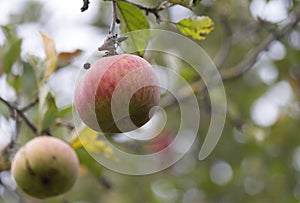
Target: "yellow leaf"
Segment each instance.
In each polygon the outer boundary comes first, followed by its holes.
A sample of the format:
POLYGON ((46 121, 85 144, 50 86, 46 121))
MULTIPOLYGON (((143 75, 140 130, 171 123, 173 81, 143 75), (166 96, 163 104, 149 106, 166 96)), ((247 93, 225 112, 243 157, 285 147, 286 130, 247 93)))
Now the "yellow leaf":
POLYGON ((204 40, 206 36, 212 32, 214 28, 214 24, 212 20, 209 17, 205 16, 191 16, 193 17, 183 19, 181 20, 177 23, 176 24, 179 30, 185 35, 193 37, 195 39, 200 40, 204 40))
POLYGON ((78 148, 83 147, 82 143, 79 138, 79 135, 71 144, 71 145, 74 149, 78 148))
POLYGON ((82 53, 82 50, 78 49, 74 50, 76 51, 70 52, 62 52, 58 54, 58 59, 57 64, 58 68, 64 67, 70 64, 71 64, 71 63, 74 59, 75 58, 82 53))
POLYGON ((44 79, 50 78, 48 77, 56 70, 57 66, 57 56, 54 41, 49 37, 46 34, 42 33, 41 32, 41 37, 42 37, 46 54, 46 68, 44 74, 44 79))
POLYGON ((85 175, 86 175, 88 169, 87 168, 85 165, 80 165, 79 172, 79 176, 81 177, 85 175))
POLYGON ((113 156, 114 154, 113 149, 108 146, 107 146, 103 140, 99 139, 100 136, 104 136, 93 130, 87 127, 83 127, 85 128, 80 129, 78 133, 80 134, 72 139, 74 140, 71 142, 71 146, 75 149, 83 147, 89 152, 91 153, 100 154, 102 153, 104 156, 109 158, 113 156))
POLYGON ((9 154, 3 150, 4 151, 0 151, 0 172, 7 170, 9 170, 11 166, 11 162, 9 156, 9 154))

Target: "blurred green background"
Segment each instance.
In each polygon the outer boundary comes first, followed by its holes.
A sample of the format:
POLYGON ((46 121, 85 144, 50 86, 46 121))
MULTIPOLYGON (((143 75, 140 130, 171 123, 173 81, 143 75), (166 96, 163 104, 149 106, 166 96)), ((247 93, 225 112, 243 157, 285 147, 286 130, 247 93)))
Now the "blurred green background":
MULTIPOLYGON (((78 181, 71 191, 61 196, 45 200, 39 200, 29 197, 17 188, 7 167, 10 152, 6 147, 12 138, 20 146, 35 136, 23 121, 15 122, 7 106, 0 102, 0 148, 1 152, 0 163, 1 168, 0 179, 0 202, 7 203, 118 203, 260 203, 272 202, 277 203, 287 202, 292 203, 300 202, 300 118, 300 23, 278 40, 272 41, 266 49, 259 52, 256 62, 249 70, 235 78, 230 78, 224 82, 228 105, 226 122, 221 138, 213 152, 204 160, 198 160, 198 155, 209 126, 211 114, 210 109, 210 101, 206 94, 202 92, 198 96, 201 119, 199 133, 193 146, 183 158, 169 168, 155 174, 142 176, 129 176, 110 171, 98 164, 80 148, 76 149, 81 158, 82 164, 78 181)), ((59 67, 47 81, 47 93, 46 102, 42 105, 46 106, 47 112, 41 115, 39 109, 40 103, 26 112, 27 117, 44 132, 49 131, 64 140, 71 141, 71 130, 62 125, 57 121, 67 121, 72 124, 72 97, 78 71, 87 59, 105 39, 110 25, 111 15, 111 3, 106 1, 91 1, 89 10, 83 13, 79 12, 82 5, 81 0, 47 1, 14 0, 10 1, 0 0, 0 23, 2 27, 0 31, 0 97, 21 107, 38 98, 44 81, 40 80, 46 57, 40 32, 44 33, 53 39, 58 54, 62 54, 59 59, 59 67), (65 59, 63 53, 71 55, 71 60, 65 59)), ((214 21, 215 29, 204 41, 196 41, 208 54, 222 73, 227 74, 251 57, 251 52, 261 46, 265 39, 276 34, 276 30, 285 25, 299 3, 297 0, 226 0, 220 1, 202 0, 192 11, 179 5, 161 11, 161 16, 174 22, 193 15, 207 15, 214 21)), ((167 109, 169 126, 155 142, 142 145, 144 152, 152 152, 158 150, 172 139, 177 130, 179 110, 178 106, 174 105, 167 109)), ((157 23, 154 15, 150 13, 147 18, 151 27, 180 33, 173 24, 163 22, 157 23)), ((176 67, 181 75, 192 84, 199 80, 199 76, 189 68, 182 64, 176 67)), ((142 150, 129 140, 116 143, 125 149, 138 153, 142 150)), ((152 61, 169 63, 168 58, 158 54, 153 54, 149 56, 152 61)), ((157 5, 157 1, 135 1, 147 6, 157 5)), ((108 148, 100 148, 98 154, 105 156, 110 153, 108 148)))

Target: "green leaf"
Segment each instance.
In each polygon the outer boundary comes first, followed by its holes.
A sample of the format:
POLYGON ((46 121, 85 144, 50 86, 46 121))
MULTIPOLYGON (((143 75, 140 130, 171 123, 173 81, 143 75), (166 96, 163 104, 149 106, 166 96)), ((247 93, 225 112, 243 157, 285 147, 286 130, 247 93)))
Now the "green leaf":
POLYGON ((68 106, 63 108, 59 110, 58 114, 58 118, 63 118, 68 116, 68 115, 72 116, 72 114, 73 106, 71 105, 68 106))
POLYGON ((28 62, 28 63, 32 68, 34 70, 35 76, 39 86, 42 85, 43 76, 45 67, 45 60, 39 57, 29 54, 28 53, 26 57, 28 62))
POLYGON ((46 85, 44 85, 40 87, 39 92, 39 133, 43 133, 44 131, 49 129, 54 123, 58 115, 58 109, 56 105, 55 100, 53 96, 46 85))
POLYGON ((138 53, 141 57, 144 53, 144 51, 147 46, 150 35, 150 32, 142 32, 145 33, 144 35, 138 34, 132 31, 134 31, 144 29, 149 29, 149 25, 145 15, 139 8, 131 4, 120 1, 117 1, 118 11, 118 15, 121 21, 120 28, 121 33, 125 33, 128 38, 125 42, 128 49, 133 50, 137 50, 138 53))
POLYGON ((73 138, 72 142, 71 140, 71 145, 75 150, 79 158, 81 164, 85 165, 94 175, 98 177, 101 175, 102 169, 101 165, 91 156, 91 153, 97 156, 103 156, 109 159, 115 159, 114 151, 110 147, 105 144, 105 142, 100 139, 99 140, 99 136, 103 136, 104 135, 99 135, 99 133, 87 127, 83 126, 80 128, 75 130, 71 133, 73 138))
POLYGON ((10 41, 10 46, 7 51, 4 57, 5 59, 3 63, 3 69, 5 73, 9 73, 13 64, 20 58, 21 48, 22 41, 21 39, 17 39, 11 42, 10 41))
POLYGON ((55 72, 55 71, 57 67, 57 56, 54 41, 49 37, 43 33, 41 33, 41 37, 42 37, 44 43, 44 47, 46 52, 46 68, 44 74, 44 78, 47 79, 48 79, 53 72, 55 72))
POLYGON ((52 94, 50 93, 48 93, 46 100, 47 100, 47 104, 48 108, 44 116, 44 118, 42 124, 42 129, 43 131, 49 129, 54 123, 58 115, 58 110, 56 105, 55 100, 52 94))
POLYGON ((192 16, 194 17, 186 18, 184 19, 179 21, 176 25, 181 32, 185 35, 190 36, 195 39, 200 40, 204 40, 208 34, 209 34, 213 31, 214 27, 214 23, 213 22, 209 17, 205 16, 192 16))
POLYGON ((196 6, 201 0, 165 0, 173 4, 178 4, 191 9, 192 8, 196 6))
POLYGON ((5 73, 9 73, 11 69, 13 64, 18 60, 20 59, 21 47, 22 41, 19 37, 18 39, 15 28, 10 26, 2 26, 1 28, 4 33, 6 38, 6 42, 5 43, 1 49, 0 55, 3 55, 1 56, 2 60, 2 68, 5 73))
POLYGON ((99 178, 101 176, 102 172, 102 166, 84 149, 86 148, 76 148, 75 151, 81 164, 87 167, 91 173, 95 175, 95 176, 99 178))
POLYGON ((10 86, 13 87, 17 94, 17 95, 22 96, 26 96, 29 101, 32 97, 36 96, 37 85, 37 81, 35 75, 35 73, 32 66, 28 63, 24 62, 22 65, 22 73, 17 75, 11 73, 7 75, 7 81, 10 86))
POLYGON ((12 113, 6 105, 2 102, 0 102, 0 115, 6 118, 7 119, 11 117, 11 113, 12 113))

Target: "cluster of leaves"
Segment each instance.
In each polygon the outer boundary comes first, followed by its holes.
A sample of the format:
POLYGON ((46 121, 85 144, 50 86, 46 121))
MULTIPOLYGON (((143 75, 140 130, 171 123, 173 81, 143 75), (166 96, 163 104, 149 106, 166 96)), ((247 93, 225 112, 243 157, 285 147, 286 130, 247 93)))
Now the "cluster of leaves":
POLYGON ((117 1, 118 12, 118 16, 120 21, 120 31, 122 34, 129 35, 130 39, 130 43, 127 43, 128 46, 134 46, 136 50, 141 50, 137 53, 140 55, 143 55, 143 50, 145 50, 150 36, 146 34, 143 36, 135 36, 134 31, 138 30, 149 29, 151 28, 149 21, 146 16, 151 12, 155 15, 157 22, 165 22, 173 24, 178 28, 181 33, 194 39, 199 40, 204 40, 207 35, 211 33, 214 28, 214 24, 212 20, 207 16, 197 16, 197 15, 185 18, 177 22, 173 22, 167 19, 163 19, 160 15, 159 12, 168 8, 168 6, 173 6, 179 4, 190 9, 191 9, 199 3, 199 1, 188 1, 186 0, 182 1, 170 0, 166 2, 164 1, 159 3, 158 6, 152 7, 145 7, 141 5, 124 1, 117 1))

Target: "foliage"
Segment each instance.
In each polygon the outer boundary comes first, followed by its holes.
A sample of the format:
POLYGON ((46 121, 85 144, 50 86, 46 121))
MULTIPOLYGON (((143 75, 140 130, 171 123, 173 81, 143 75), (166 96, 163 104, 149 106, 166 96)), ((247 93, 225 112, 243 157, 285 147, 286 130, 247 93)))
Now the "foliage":
POLYGON ((208 17, 198 16, 194 16, 189 18, 180 20, 178 23, 176 23, 177 26, 180 31, 185 35, 193 37, 194 39, 203 40, 209 34, 210 34, 213 29, 213 21, 208 17))
MULTIPOLYGON (((120 29, 122 33, 126 33, 133 32, 136 30, 147 29, 149 29, 149 25, 145 15, 140 9, 135 6, 128 3, 123 2, 119 1, 120 2, 117 2, 119 14, 118 16, 120 17, 121 23, 120 29)), ((145 49, 147 45, 147 40, 150 36, 135 36, 134 34, 130 34, 130 43, 127 43, 127 46, 133 46, 137 50, 142 50, 140 51, 139 51, 139 55, 143 55, 145 49)))

